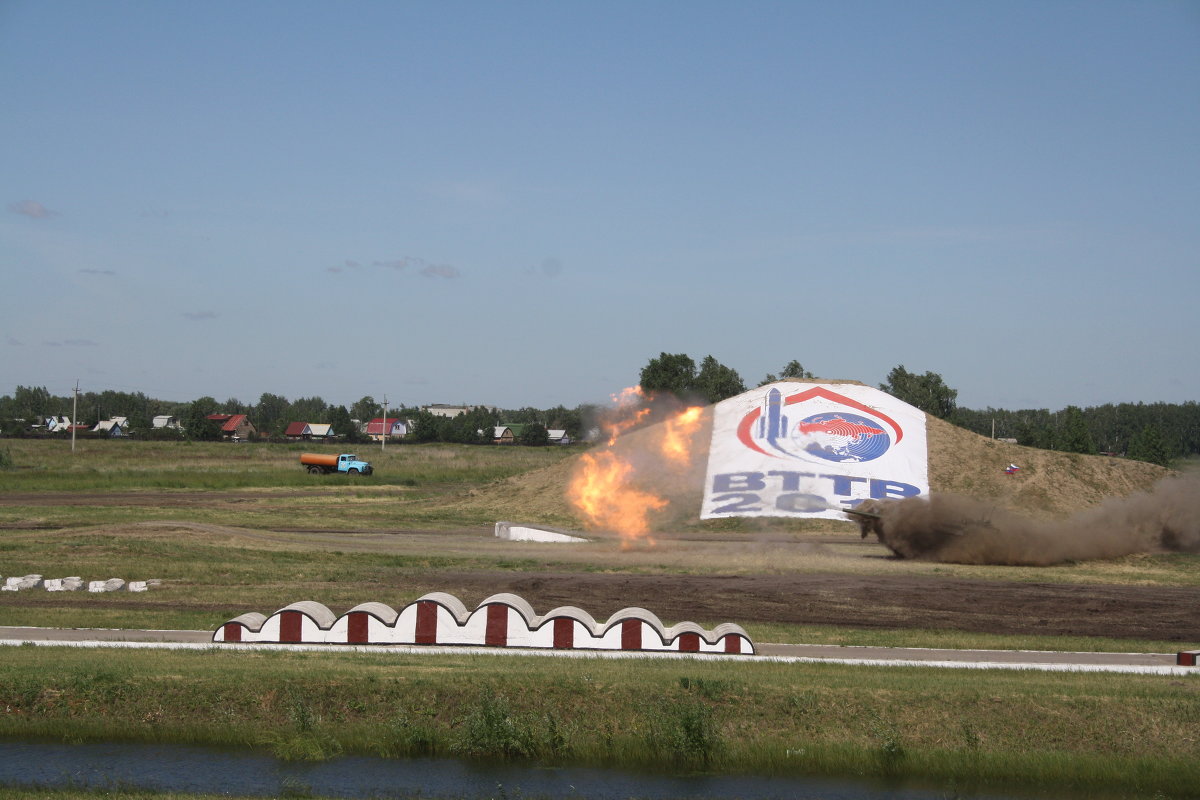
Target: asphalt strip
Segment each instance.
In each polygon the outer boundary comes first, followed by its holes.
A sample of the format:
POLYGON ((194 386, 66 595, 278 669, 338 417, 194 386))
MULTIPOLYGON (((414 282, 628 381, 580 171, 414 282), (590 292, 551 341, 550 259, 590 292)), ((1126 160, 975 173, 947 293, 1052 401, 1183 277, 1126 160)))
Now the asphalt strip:
POLYGON ((1093 672, 1177 676, 1200 676, 1200 668, 1184 666, 1089 663, 1061 663, 891 659, 709 654, 643 651, 559 650, 487 648, 461 646, 353 645, 323 644, 209 643, 152 641, 48 640, 0 638, 0 645, 52 647, 213 651, 275 651, 342 653, 359 653, 379 655, 455 655, 522 656, 587 659, 654 659, 731 661, 737 663, 822 663, 869 667, 916 667, 962 669, 989 669, 1058 672, 1093 672))

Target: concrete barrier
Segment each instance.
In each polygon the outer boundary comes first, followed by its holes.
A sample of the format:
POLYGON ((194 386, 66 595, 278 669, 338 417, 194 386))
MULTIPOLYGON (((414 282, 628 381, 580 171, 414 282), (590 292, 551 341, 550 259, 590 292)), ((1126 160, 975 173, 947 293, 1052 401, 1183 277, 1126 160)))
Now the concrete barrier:
POLYGON ((112 578, 105 581, 92 581, 88 583, 88 592, 97 593, 118 591, 124 588, 126 583, 123 579, 117 578, 112 578))
POLYGON ((57 579, 46 579, 44 588, 48 591, 77 591, 83 587, 83 579, 77 576, 57 579))
POLYGON ((512 541, 527 541, 561 543, 583 543, 589 541, 585 538, 573 535, 557 530, 541 526, 521 525, 509 522, 500 521, 495 524, 495 536, 502 539, 512 541))
POLYGON ((18 577, 14 576, 6 578, 3 586, 0 586, 0 590, 9 591, 18 591, 35 588, 40 588, 43 584, 43 575, 32 574, 18 577))
POLYGON ((92 581, 86 582, 78 576, 54 579, 45 579, 40 575, 12 576, 3 579, 0 590, 5 591, 18 591, 41 588, 51 592, 66 591, 75 591, 85 588, 90 592, 105 592, 125 590, 135 592, 142 592, 161 585, 160 579, 127 582, 119 578, 114 578, 103 581, 92 581))
POLYGON ((444 645, 560 649, 662 651, 723 654, 752 654, 756 651, 748 634, 737 624, 723 623, 710 630, 690 621, 666 627, 653 612, 635 606, 620 610, 603 622, 596 621, 589 613, 573 606, 561 606, 538 616, 529 603, 519 596, 505 593, 489 596, 471 611, 456 597, 436 591, 423 596, 398 611, 380 602, 363 603, 338 616, 319 602, 305 601, 291 604, 268 616, 255 612, 237 617, 219 626, 213 635, 213 642, 304 643, 406 645, 444 645))

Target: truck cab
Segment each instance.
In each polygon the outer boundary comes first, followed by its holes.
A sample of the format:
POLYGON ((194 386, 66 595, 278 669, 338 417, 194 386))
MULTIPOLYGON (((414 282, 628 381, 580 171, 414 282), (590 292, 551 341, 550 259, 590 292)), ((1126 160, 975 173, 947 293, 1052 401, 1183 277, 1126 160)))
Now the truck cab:
POLYGON ((370 475, 372 472, 372 466, 367 462, 359 460, 356 454, 339 454, 336 469, 340 472, 344 472, 352 475, 355 474, 370 475))

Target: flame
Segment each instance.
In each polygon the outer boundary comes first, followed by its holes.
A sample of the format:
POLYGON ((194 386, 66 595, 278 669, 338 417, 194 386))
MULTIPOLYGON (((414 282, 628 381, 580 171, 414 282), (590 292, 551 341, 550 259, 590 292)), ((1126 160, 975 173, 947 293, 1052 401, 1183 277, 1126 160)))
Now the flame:
POLYGON ((645 394, 640 386, 624 388, 620 393, 609 396, 617 408, 615 412, 608 415, 602 424, 609 436, 607 444, 610 448, 622 433, 642 423, 651 412, 651 407, 647 405, 641 408, 636 408, 630 411, 632 407, 639 405, 647 399, 645 394))
POLYGON ((589 528, 613 531, 621 536, 623 550, 638 542, 655 545, 649 535, 651 514, 666 508, 670 501, 654 493, 646 484, 666 471, 682 472, 689 466, 694 435, 702 419, 703 407, 695 406, 676 413, 664 421, 657 434, 641 439, 641 448, 613 448, 621 435, 646 421, 655 410, 662 412, 664 404, 648 396, 638 387, 632 387, 612 396, 615 407, 601 424, 608 436, 607 444, 600 451, 583 455, 567 492, 568 499, 581 514, 589 528), (627 457, 635 452, 638 457, 638 467, 627 457))
POLYGON ((616 531, 622 536, 622 549, 628 549, 634 540, 644 540, 652 546, 655 542, 647 535, 649 530, 648 516, 650 512, 660 510, 668 505, 668 501, 651 493, 630 486, 630 478, 633 468, 629 462, 622 460, 610 449, 595 454, 587 453, 581 457, 581 466, 568 490, 569 499, 585 516, 591 527, 616 531))
POLYGON ((690 461, 691 451, 691 439, 699 425, 703 411, 703 407, 693 406, 666 421, 661 447, 662 453, 674 464, 678 467, 686 467, 690 461))

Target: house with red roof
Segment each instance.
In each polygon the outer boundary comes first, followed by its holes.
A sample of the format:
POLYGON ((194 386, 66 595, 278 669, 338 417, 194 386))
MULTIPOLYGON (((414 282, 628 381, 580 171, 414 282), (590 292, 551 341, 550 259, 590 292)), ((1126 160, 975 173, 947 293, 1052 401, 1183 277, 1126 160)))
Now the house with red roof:
POLYGON ((246 414, 209 414, 206 418, 219 423, 223 438, 235 441, 244 441, 255 436, 257 432, 255 427, 246 414))
POLYGON ((290 440, 295 441, 305 441, 311 438, 312 434, 312 430, 307 422, 291 422, 284 431, 284 436, 290 440))
POLYGON ((380 418, 371 419, 365 427, 364 432, 372 441, 381 441, 385 436, 389 439, 402 438, 408 434, 408 422, 397 418, 380 418))

